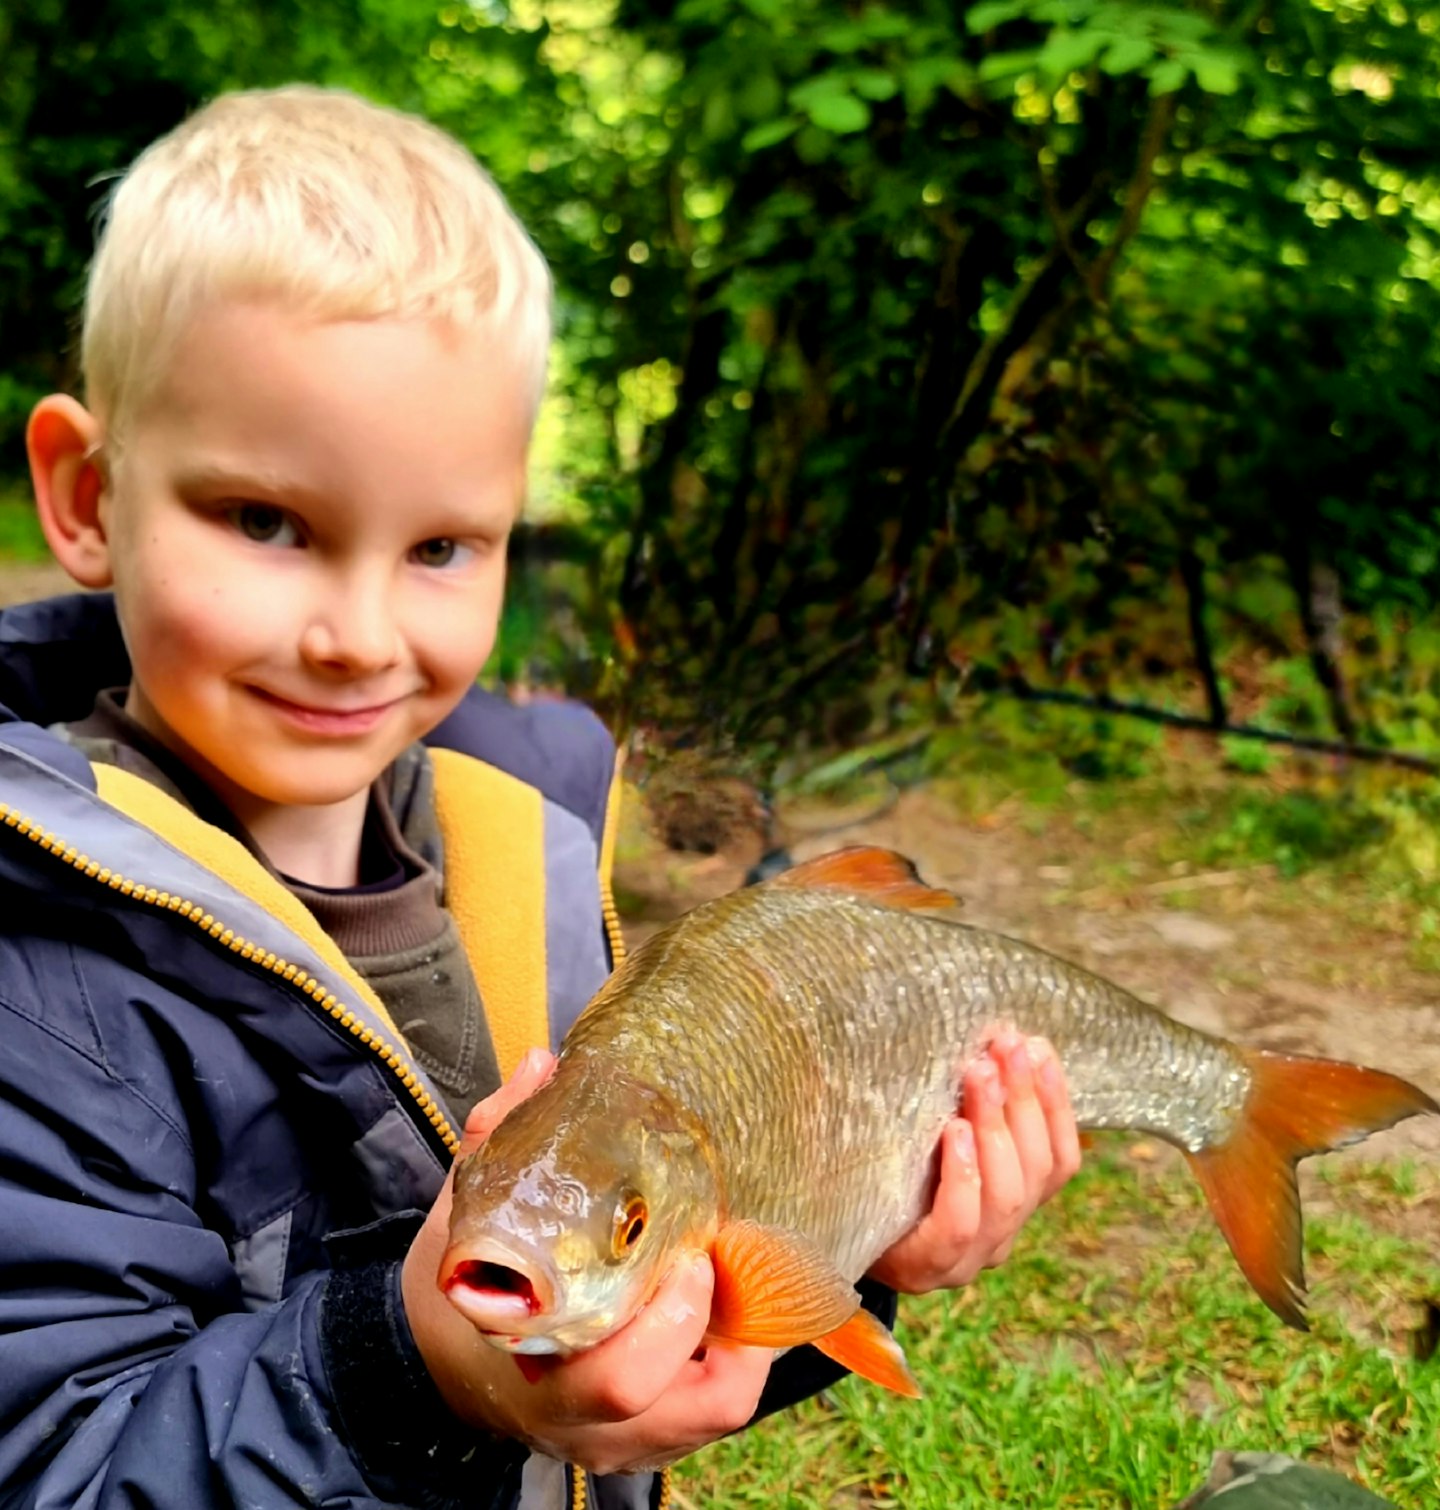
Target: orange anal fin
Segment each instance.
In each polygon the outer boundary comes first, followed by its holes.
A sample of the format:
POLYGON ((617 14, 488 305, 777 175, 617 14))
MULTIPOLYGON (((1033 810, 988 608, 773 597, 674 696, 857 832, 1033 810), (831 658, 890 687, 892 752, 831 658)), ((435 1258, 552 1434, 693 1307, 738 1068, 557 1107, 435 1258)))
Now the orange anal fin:
POLYGON ((857 846, 838 850, 792 867, 766 884, 773 887, 807 890, 830 889, 888 906, 919 911, 954 911, 961 906, 960 899, 950 892, 929 887, 921 881, 913 863, 896 852, 873 846, 857 846))
POLYGON ((864 1378, 905 1397, 920 1399, 922 1392, 898 1343, 881 1321, 862 1308, 838 1329, 813 1341, 813 1346, 830 1358, 864 1378))
POLYGON ((1341 1062, 1252 1051, 1247 1054, 1253 1080, 1239 1123, 1227 1140, 1187 1156, 1205 1192, 1214 1215, 1241 1268, 1261 1298, 1284 1322, 1305 1331, 1302 1226, 1295 1165, 1305 1155, 1345 1146, 1414 1114, 1440 1111, 1434 1099, 1397 1076, 1341 1062))
POLYGON ((725 1224, 717 1236, 713 1252, 715 1284, 708 1335, 741 1344, 780 1348, 811 1341, 835 1330, 857 1310, 860 1296, 816 1245, 802 1234, 746 1221, 725 1224))

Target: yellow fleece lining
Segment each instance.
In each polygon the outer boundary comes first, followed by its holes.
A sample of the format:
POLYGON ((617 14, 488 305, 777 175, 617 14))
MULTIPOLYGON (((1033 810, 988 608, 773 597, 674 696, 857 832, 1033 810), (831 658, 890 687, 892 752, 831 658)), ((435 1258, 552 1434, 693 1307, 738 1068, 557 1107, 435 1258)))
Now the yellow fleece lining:
MULTIPOLYGON (((294 933, 345 984, 346 989, 394 1036, 397 1046, 405 1043, 377 994, 355 970, 309 910, 256 860, 239 841, 201 818, 159 788, 131 772, 107 764, 93 764, 98 794, 106 803, 160 836, 183 854, 201 864, 294 933)), ((229 927, 234 920, 219 919, 229 927)))
MULTIPOLYGON (((446 902, 475 975, 502 1075, 508 1078, 527 1049, 549 1043, 545 901, 543 800, 538 790, 497 769, 456 751, 430 750, 435 779, 435 804, 445 855, 446 902)), ((108 764, 93 765, 100 798, 202 865, 295 934, 392 1036, 397 1046, 405 1043, 384 1005, 307 908, 239 842, 139 776, 108 764)))
POLYGON ((475 974, 501 1074, 507 1079, 528 1049, 549 1044, 546 938, 543 799, 539 790, 475 758, 450 750, 429 750, 435 781, 435 806, 445 854, 445 900, 475 974))

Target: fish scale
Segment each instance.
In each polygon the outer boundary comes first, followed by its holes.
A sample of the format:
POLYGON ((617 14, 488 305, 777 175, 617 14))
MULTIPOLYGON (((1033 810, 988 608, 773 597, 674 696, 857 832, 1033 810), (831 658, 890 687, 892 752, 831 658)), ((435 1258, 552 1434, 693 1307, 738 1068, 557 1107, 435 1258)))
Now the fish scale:
MULTIPOLYGON (((1077 1121, 1089 1127, 1117 1126, 1153 1133, 1192 1150, 1227 1135, 1251 1082, 1242 1057, 1227 1044, 1180 1025, 1137 999, 1039 949, 949 920, 901 914, 850 898, 777 892, 750 906, 744 895, 677 925, 669 960, 687 972, 688 1052, 655 1056, 644 1073, 709 1122, 721 1153, 723 1186, 738 1207, 762 1220, 790 1222, 818 1236, 843 1271, 855 1278, 916 1217, 931 1174, 924 1158, 957 1105, 963 1067, 982 1046, 981 1034, 1002 1021, 1051 1040, 1065 1065, 1077 1121), (697 986, 722 968, 727 989, 713 1000, 697 986), (782 1012, 773 1012, 763 982, 786 981, 782 1012), (855 1240, 857 1207, 879 1248, 855 1240), (781 1078, 771 1073, 775 1063, 794 1063, 798 1073, 781 1078), (904 1162, 909 1177, 894 1181, 896 1159, 904 1162), (722 960, 711 942, 718 934, 726 944, 722 960)), ((601 1010, 576 1030, 579 1044, 630 1031, 624 1015, 601 1010)), ((614 982, 617 994, 633 987, 622 975, 614 982)))
POLYGON ((891 1388, 914 1392, 893 1341, 859 1306, 853 1284, 926 1209, 935 1182, 940 1132, 956 1111, 965 1069, 1001 1025, 1050 1040, 1062 1063, 1078 1125, 1136 1129, 1184 1149, 1230 1247, 1261 1298, 1287 1322, 1304 1326, 1297 1160, 1437 1106, 1425 1093, 1392 1075, 1334 1061, 1267 1054, 1185 1026, 1100 977, 1032 945, 960 922, 954 897, 923 885, 903 857, 873 848, 838 852, 696 909, 662 930, 618 970, 570 1030, 552 1080, 515 1110, 457 1172, 450 1244, 438 1277, 447 1294, 495 1344, 531 1353, 588 1347, 626 1322, 686 1248, 710 1252, 717 1276, 711 1335, 771 1347, 806 1341, 891 1388))

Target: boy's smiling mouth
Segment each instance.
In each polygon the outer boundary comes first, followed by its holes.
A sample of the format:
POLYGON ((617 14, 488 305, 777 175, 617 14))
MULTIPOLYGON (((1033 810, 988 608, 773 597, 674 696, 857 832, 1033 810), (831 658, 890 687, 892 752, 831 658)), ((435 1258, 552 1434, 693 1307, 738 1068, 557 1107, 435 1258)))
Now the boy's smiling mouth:
POLYGON ((367 733, 376 728, 403 699, 393 698, 382 702, 353 707, 339 707, 301 703, 254 685, 249 685, 249 691, 288 722, 310 733, 337 736, 352 736, 367 733))

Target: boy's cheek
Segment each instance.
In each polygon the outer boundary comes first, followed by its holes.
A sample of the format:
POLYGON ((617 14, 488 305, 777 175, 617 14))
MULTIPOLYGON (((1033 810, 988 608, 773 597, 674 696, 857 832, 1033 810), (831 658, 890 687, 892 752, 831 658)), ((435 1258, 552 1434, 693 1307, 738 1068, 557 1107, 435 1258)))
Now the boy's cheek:
POLYGON ((503 566, 500 570, 483 574, 443 611, 431 618, 427 635, 435 662, 446 666, 445 681, 468 686, 474 680, 492 654, 498 639, 505 580, 503 566))

